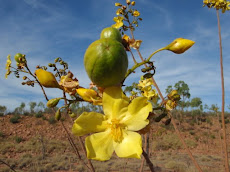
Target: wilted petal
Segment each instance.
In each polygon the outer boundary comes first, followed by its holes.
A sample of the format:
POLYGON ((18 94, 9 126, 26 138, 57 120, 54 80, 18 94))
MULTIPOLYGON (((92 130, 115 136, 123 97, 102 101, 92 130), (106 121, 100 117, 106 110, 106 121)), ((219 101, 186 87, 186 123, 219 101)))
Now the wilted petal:
POLYGON ((105 131, 106 127, 106 125, 105 116, 102 114, 94 112, 84 112, 75 120, 72 128, 72 132, 76 135, 78 136, 82 136, 86 134, 98 132, 105 131))
POLYGON ((135 132, 129 131, 124 131, 124 138, 121 143, 118 143, 114 142, 114 148, 116 153, 118 157, 129 158, 141 158, 142 150, 142 142, 141 135, 135 132))
POLYGON ((99 133, 97 133, 87 137, 85 143, 86 148, 87 152, 87 158, 92 159, 93 159, 101 161, 109 160, 111 157, 114 150, 113 145, 113 140, 109 130, 107 130, 107 131, 99 133))

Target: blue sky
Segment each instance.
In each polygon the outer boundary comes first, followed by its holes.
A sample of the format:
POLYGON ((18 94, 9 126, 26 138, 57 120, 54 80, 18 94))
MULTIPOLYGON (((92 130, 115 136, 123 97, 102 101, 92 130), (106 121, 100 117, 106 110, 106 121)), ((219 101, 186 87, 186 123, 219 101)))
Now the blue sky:
MULTIPOLYGON (((81 85, 87 87, 90 82, 84 70, 83 59, 85 51, 89 44, 98 39, 102 29, 110 26, 115 23, 112 20, 115 15, 116 7, 114 6, 115 2, 125 3, 125 0, 116 1, 114 0, 94 0, 82 1, 70 0, 66 1, 58 0, 6 0, 0 0, 1 4, 0 9, 0 72, 2 77, 0 77, 0 105, 4 105, 12 110, 20 105, 21 101, 27 103, 31 101, 45 101, 41 91, 38 87, 32 88, 21 85, 22 80, 10 75, 7 80, 4 78, 6 58, 8 54, 14 55, 19 52, 25 54, 29 65, 33 72, 36 65, 46 65, 57 57, 61 57, 68 63, 70 69, 78 79, 81 85)), ((197 43, 185 54, 177 55, 167 51, 158 53, 153 59, 155 61, 156 71, 155 79, 164 94, 167 85, 172 85, 181 80, 188 84, 190 88, 191 98, 196 97, 200 97, 205 105, 217 104, 221 106, 221 90, 218 36, 216 10, 202 7, 202 0, 189 1, 179 0, 137 0, 135 8, 139 10, 143 19, 135 33, 135 38, 143 40, 140 50, 145 59, 154 51, 167 45, 176 38, 181 37, 193 40, 197 43)), ((229 23, 230 11, 225 14, 220 13, 222 30, 226 100, 226 106, 230 104, 230 68, 227 67, 230 62, 230 21, 229 23)), ((124 83, 127 85, 138 81, 141 75, 140 69, 124 83)), ((58 97, 62 95, 61 91, 53 89, 46 89, 49 98, 58 97)), ((130 57, 130 66, 133 64, 130 57)))

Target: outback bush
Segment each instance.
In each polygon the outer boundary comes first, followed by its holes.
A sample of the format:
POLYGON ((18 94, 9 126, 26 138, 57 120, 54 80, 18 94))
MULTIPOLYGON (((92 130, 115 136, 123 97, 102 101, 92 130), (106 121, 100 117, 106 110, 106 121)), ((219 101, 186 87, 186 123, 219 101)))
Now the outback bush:
POLYGON ((19 143, 23 141, 23 138, 18 136, 16 136, 15 139, 16 143, 19 143))
POLYGON ((10 122, 14 124, 17 123, 19 123, 19 119, 20 119, 22 118, 18 115, 14 115, 10 118, 10 122))
POLYGON ((42 118, 43 117, 43 113, 40 111, 36 113, 35 116, 37 118, 42 118))
POLYGON ((54 117, 50 117, 48 120, 49 123, 51 124, 55 124, 57 122, 54 117))

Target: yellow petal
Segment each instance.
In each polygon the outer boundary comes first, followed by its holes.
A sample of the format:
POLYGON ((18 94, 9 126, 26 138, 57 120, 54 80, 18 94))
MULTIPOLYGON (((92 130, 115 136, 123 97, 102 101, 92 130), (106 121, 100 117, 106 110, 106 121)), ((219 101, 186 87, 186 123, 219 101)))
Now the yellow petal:
POLYGON ((110 130, 107 130, 107 131, 99 133, 97 133, 87 137, 85 141, 85 144, 87 152, 87 158, 89 159, 93 159, 101 161, 109 160, 111 157, 114 150, 113 145, 112 135, 110 135, 110 130))
POLYGON ((137 131, 143 128, 147 125, 148 125, 149 121, 148 122, 147 118, 149 114, 152 110, 152 106, 150 102, 147 101, 147 98, 143 97, 137 97, 139 98, 135 98, 128 107, 128 112, 124 118, 123 118, 121 122, 125 124, 128 128, 126 129, 133 131, 137 131))
POLYGON ((81 114, 74 122, 72 129, 73 134, 78 135, 76 136, 81 136, 89 133, 100 132, 105 130, 106 129, 106 125, 105 116, 102 114, 94 112, 85 112, 81 114))
POLYGON ((124 138, 121 143, 114 142, 114 145, 115 151, 118 157, 129 158, 136 158, 140 159, 141 158, 142 150, 142 142, 141 135, 135 132, 129 131, 125 131, 124 134, 124 138))
POLYGON ((103 109, 105 114, 108 118, 109 119, 120 118, 118 117, 127 111, 127 107, 129 103, 128 98, 125 97, 123 93, 121 88, 119 87, 109 87, 105 89, 103 93, 103 99, 102 101, 103 105, 103 109))

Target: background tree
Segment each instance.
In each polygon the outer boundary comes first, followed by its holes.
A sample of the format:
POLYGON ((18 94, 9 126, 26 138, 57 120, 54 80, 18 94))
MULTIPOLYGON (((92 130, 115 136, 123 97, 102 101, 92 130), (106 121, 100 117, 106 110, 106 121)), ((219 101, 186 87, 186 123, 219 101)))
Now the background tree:
POLYGON ((7 107, 5 106, 1 106, 0 104, 0 116, 3 116, 5 112, 7 109, 7 107))
POLYGON ((179 105, 181 108, 181 109, 183 113, 186 102, 186 99, 189 99, 190 97, 189 86, 183 81, 178 81, 174 86, 174 88, 179 92, 177 93, 181 96, 181 100, 179 101, 179 105))
POLYGON ((32 113, 36 112, 34 110, 37 104, 36 102, 30 102, 29 104, 30 108, 30 112, 32 113))

